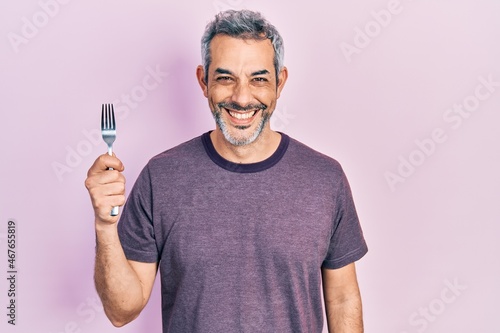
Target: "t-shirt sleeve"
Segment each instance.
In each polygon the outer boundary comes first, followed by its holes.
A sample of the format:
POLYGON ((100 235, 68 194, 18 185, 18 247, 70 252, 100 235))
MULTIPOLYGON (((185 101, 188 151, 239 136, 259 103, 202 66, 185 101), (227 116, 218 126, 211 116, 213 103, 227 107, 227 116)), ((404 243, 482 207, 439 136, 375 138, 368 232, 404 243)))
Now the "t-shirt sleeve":
POLYGON ((125 254, 127 259, 142 262, 152 263, 158 261, 158 253, 157 246, 154 234, 154 229, 152 209, 152 193, 151 180, 148 165, 142 171, 136 181, 124 207, 118 225, 118 234, 125 254))
POLYGON ((327 255, 322 265, 323 268, 334 269, 340 268, 358 260, 364 256, 368 250, 359 221, 352 196, 351 190, 345 174, 341 172, 337 195, 334 199, 336 210, 333 226, 332 234, 327 255))

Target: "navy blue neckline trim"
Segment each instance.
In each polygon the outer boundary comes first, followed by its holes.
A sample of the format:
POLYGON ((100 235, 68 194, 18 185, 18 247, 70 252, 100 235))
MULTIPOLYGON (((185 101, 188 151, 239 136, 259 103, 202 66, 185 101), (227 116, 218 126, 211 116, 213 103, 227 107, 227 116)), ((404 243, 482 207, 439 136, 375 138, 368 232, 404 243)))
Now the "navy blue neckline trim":
POLYGON ((211 131, 205 133, 201 136, 202 142, 206 152, 212 161, 221 167, 231 172, 244 173, 251 173, 263 171, 272 167, 278 163, 284 155, 289 145, 289 138, 286 134, 279 132, 281 135, 281 140, 279 145, 275 152, 268 158, 262 161, 254 163, 240 164, 229 161, 224 158, 216 151, 210 138, 211 131))

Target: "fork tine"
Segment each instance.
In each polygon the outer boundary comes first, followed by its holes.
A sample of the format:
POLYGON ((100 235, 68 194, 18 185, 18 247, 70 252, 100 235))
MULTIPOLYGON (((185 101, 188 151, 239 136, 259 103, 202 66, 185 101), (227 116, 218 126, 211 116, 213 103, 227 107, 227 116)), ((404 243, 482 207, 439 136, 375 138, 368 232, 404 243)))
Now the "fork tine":
POLYGON ((110 129, 111 128, 110 123, 110 108, 108 103, 106 106, 106 129, 110 129))
POLYGON ((106 105, 102 104, 101 122, 101 130, 104 129, 105 129, 105 123, 104 119, 105 115, 105 106, 106 105))
POLYGON ((106 129, 109 129, 109 117, 110 119, 109 112, 109 104, 106 104, 106 129))
POLYGON ((116 129, 115 124, 114 108, 113 104, 110 104, 111 108, 111 129, 115 130, 116 129))
POLYGON ((108 111, 107 104, 104 104, 104 127, 102 128, 107 129, 108 125, 107 127, 108 119, 108 111))

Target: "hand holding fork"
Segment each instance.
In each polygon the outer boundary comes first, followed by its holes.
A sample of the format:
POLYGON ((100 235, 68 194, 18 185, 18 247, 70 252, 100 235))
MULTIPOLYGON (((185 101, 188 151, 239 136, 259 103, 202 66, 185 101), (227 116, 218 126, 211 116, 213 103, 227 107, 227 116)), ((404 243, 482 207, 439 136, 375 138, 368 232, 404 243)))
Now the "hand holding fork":
POLYGON ((108 153, 100 155, 95 161, 88 171, 85 185, 89 193, 93 208, 94 208, 96 226, 103 227, 112 226, 118 222, 118 206, 125 204, 125 178, 122 172, 125 169, 122 163, 112 152, 112 145, 116 137, 116 126, 114 118, 113 105, 103 105, 102 110, 101 125, 102 135, 104 140, 108 146, 108 153))

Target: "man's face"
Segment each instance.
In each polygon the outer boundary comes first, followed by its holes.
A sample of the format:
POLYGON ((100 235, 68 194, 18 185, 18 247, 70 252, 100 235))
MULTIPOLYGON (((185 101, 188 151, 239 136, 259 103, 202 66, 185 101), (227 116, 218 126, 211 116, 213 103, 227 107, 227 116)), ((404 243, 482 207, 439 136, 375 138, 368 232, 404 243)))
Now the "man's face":
POLYGON ((239 146, 252 143, 264 131, 270 130, 268 121, 276 106, 277 100, 286 79, 286 71, 280 74, 280 83, 277 83, 274 64, 274 50, 269 39, 263 40, 240 39, 218 34, 211 42, 211 63, 208 70, 208 82, 203 82, 203 68, 198 67, 198 78, 213 114, 218 128, 223 134, 225 139, 232 144, 239 146))

